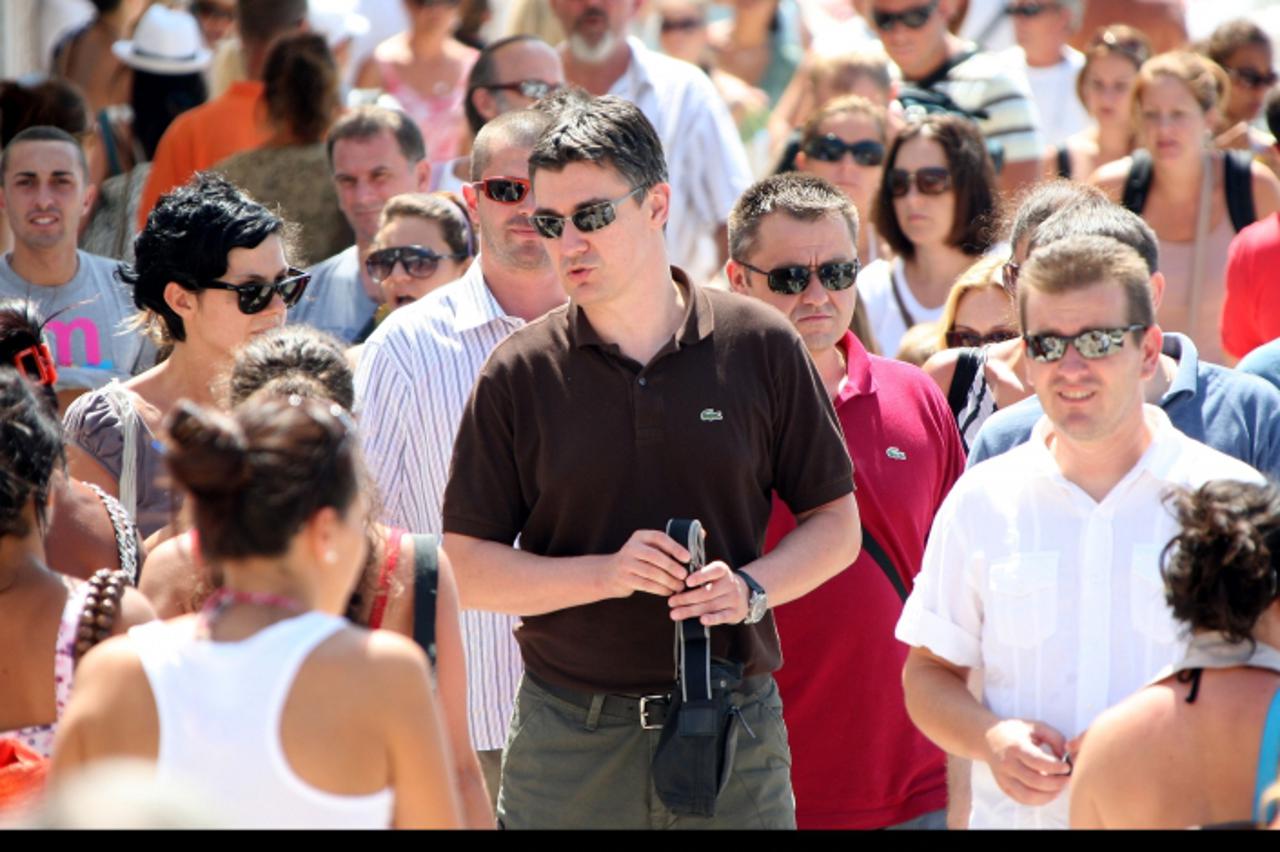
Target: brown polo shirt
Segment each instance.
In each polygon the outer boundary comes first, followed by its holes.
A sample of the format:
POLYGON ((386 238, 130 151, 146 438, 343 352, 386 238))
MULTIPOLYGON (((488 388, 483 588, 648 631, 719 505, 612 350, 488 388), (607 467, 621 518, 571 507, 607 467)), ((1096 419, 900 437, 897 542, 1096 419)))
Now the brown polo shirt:
MULTIPOLYGON (((677 333, 644 367, 598 337, 584 313, 571 303, 516 331, 495 349, 479 375, 459 428, 442 512, 445 531, 506 544, 519 537, 522 551, 552 557, 614 553, 639 529, 663 530, 670 517, 700 518, 707 531, 707 556, 741 568, 761 556, 773 490, 798 514, 852 492, 852 469, 838 421, 801 339, 780 312, 742 296, 691 286, 682 272, 673 268, 673 277, 686 291, 686 313, 677 333)), ((516 634, 527 669, 549 683, 586 691, 641 694, 669 690, 675 678, 673 655, 674 628, 666 598, 636 591, 633 595, 524 618, 516 634)), ((772 672, 782 661, 772 614, 758 624, 713 627, 713 654, 745 663, 747 675, 772 672)))

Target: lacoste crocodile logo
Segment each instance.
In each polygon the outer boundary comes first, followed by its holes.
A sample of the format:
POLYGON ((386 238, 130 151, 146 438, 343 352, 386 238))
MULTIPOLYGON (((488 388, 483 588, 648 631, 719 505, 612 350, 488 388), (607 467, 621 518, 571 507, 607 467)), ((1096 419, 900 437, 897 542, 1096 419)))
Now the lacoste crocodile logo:
POLYGON ((701 411, 700 416, 701 421, 706 422, 718 422, 723 420, 723 415, 721 411, 713 408, 706 408, 701 411))
POLYGON ((891 446, 886 451, 886 455, 891 459, 899 461, 903 461, 907 460, 907 456, 905 452, 901 451, 899 448, 891 446))

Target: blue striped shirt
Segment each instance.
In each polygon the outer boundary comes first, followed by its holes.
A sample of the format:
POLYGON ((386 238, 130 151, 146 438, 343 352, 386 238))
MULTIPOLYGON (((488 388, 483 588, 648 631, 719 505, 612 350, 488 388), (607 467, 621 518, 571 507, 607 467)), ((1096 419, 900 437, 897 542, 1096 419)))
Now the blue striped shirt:
MULTIPOLYGON (((456 432, 479 371, 493 349, 524 321, 504 313, 485 283, 478 257, 463 277, 394 312, 372 334, 363 349, 355 380, 362 442, 367 463, 381 494, 383 520, 416 533, 442 533, 441 511, 456 432)), ((462 628, 468 673, 468 704, 471 736, 477 750, 502 749, 523 666, 513 635, 515 616, 465 609, 462 614, 462 628)))

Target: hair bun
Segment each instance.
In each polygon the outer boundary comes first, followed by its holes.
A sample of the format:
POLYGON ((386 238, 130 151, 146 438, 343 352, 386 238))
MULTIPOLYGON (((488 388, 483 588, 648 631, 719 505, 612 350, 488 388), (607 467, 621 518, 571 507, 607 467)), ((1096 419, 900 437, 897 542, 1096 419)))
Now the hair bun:
POLYGON ((177 481, 195 495, 202 497, 217 497, 235 494, 248 484, 251 472, 247 442, 243 430, 235 420, 225 415, 202 408, 187 400, 180 400, 167 419, 166 430, 169 436, 168 467, 177 481))

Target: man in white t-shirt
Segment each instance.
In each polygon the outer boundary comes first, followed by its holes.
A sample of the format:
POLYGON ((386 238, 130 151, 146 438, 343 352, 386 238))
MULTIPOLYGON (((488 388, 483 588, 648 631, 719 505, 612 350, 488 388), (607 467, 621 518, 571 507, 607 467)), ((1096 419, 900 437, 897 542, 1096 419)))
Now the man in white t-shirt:
POLYGON ((1157 368, 1161 344, 1145 264, 1133 249, 1107 237, 1081 236, 1057 241, 1034 254, 1019 275, 1019 301, 1029 377, 1046 412, 1029 443, 974 467, 959 479, 935 519, 917 581, 896 629, 897 637, 912 646, 903 674, 907 709, 919 729, 947 752, 973 761, 971 828, 1066 828, 1070 761, 1085 730, 1100 713, 1134 691, 1179 654, 1181 641, 1162 592, 1161 553, 1177 527, 1164 501, 1171 489, 1223 478, 1262 482, 1260 473, 1181 434, 1160 409, 1143 403, 1143 383, 1157 368), (983 699, 975 699, 966 685, 971 671, 982 672, 983 699))
POLYGON ((1084 64, 1084 55, 1066 43, 1078 27, 1083 11, 1083 0, 1016 0, 1008 6, 1008 14, 1013 20, 1018 44, 1000 54, 1012 71, 1025 77, 1030 87, 1032 98, 1037 110, 1040 130, 1047 145, 1060 146, 1070 136, 1086 128, 1091 123, 1077 92, 1077 78, 1084 64))
POLYGON ((736 200, 754 180, 735 123, 707 74, 695 66, 648 49, 640 40, 625 36, 638 7, 634 0, 551 0, 551 7, 569 36, 560 49, 566 80, 594 95, 615 94, 637 105, 656 130, 665 153, 672 196, 665 238, 670 260, 698 283, 711 279, 727 262, 727 219, 736 200))
POLYGON ((154 351, 138 332, 122 327, 134 313, 131 292, 115 276, 116 262, 77 249, 78 226, 92 204, 94 189, 89 183, 85 154, 74 137, 55 127, 36 126, 17 133, 0 157, 0 209, 7 213, 14 237, 13 251, 0 258, 0 299, 25 299, 31 301, 44 322, 44 337, 59 376, 56 386, 62 407, 86 389, 98 388, 114 378, 126 378, 150 366, 154 351))

